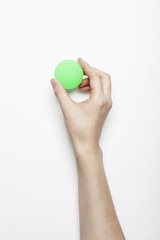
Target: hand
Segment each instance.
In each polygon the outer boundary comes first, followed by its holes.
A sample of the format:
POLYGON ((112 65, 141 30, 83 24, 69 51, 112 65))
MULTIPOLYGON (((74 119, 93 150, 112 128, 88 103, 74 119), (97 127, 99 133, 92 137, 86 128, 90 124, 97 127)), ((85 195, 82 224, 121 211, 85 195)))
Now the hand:
POLYGON ((65 122, 73 144, 74 148, 82 150, 86 146, 93 146, 91 147, 99 146, 99 140, 103 124, 112 106, 111 93, 111 80, 108 74, 93 67, 92 67, 86 62, 83 59, 79 58, 78 61, 84 71, 84 74, 88 76, 85 80, 84 78, 82 82, 78 87, 80 91, 90 91, 90 96, 87 100, 77 103, 71 99, 67 92, 61 83, 55 79, 51 79, 51 83, 54 89, 54 92, 59 102, 64 116, 65 122))
POLYGON ((125 238, 118 220, 112 200, 103 165, 103 153, 99 145, 99 140, 103 124, 112 106, 111 95, 111 80, 108 74, 90 66, 90 65, 79 57, 78 61, 83 69, 88 78, 84 79, 78 87, 80 91, 90 91, 90 98, 79 103, 74 102, 69 96, 61 83, 55 79, 50 80, 54 90, 55 94, 60 104, 64 117, 67 128, 72 140, 75 152, 77 163, 79 204, 80 220, 80 238, 83 239, 93 240, 98 239, 106 239, 106 235, 108 240, 115 239, 121 239, 125 240, 125 238))

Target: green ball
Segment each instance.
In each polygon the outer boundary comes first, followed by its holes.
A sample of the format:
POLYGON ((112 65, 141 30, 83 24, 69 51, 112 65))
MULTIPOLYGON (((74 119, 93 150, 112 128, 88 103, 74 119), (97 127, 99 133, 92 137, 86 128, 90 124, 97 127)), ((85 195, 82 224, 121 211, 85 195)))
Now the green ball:
POLYGON ((60 62, 56 67, 54 75, 55 75, 55 79, 56 79, 61 82, 65 89, 71 89, 75 88, 82 82, 83 78, 83 70, 80 64, 77 62, 73 60, 65 60, 61 62, 60 62))

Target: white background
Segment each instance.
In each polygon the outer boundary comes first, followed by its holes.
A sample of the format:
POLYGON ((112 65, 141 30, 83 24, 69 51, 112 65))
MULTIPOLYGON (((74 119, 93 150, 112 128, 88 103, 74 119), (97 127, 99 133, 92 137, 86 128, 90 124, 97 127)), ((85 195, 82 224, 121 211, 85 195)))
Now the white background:
MULTIPOLYGON (((68 0, 22 1, 0 0, 0 7, 0 240, 64 240, 68 239, 72 240, 79 239, 79 228, 76 166, 71 144, 67 133, 59 106, 50 84, 50 80, 54 75, 55 66, 64 59, 76 59, 81 56, 93 66, 109 73, 112 78, 112 87, 113 107, 104 126, 101 142, 104 154, 104 163, 113 198, 119 219, 127 239, 134 240, 160 240, 160 234, 160 190, 159 186, 160 178, 160 145, 160 105, 160 44, 160 2, 156 0, 114 0, 80 1, 68 0)), ((79 101, 85 99, 88 95, 74 90, 69 93, 74 100, 79 101)))

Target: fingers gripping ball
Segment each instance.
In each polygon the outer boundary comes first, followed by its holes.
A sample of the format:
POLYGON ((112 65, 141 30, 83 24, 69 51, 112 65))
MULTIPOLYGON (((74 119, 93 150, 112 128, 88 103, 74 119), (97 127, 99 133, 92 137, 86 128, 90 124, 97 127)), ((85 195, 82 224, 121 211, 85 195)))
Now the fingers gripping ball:
POLYGON ((61 82, 65 89, 71 89, 75 88, 82 82, 83 78, 83 70, 80 64, 77 62, 73 60, 65 60, 61 62, 56 66, 55 72, 54 74, 56 79, 61 82))

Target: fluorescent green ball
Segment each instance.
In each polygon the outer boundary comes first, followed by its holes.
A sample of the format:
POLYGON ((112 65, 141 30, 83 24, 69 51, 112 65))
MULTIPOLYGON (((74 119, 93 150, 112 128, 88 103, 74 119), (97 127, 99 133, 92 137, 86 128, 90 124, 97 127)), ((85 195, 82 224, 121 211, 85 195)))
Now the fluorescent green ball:
POLYGON ((73 60, 65 60, 61 62, 56 66, 55 72, 54 74, 56 79, 61 82, 66 89, 71 89, 75 88, 82 82, 83 78, 83 70, 80 64, 77 62, 73 60))

